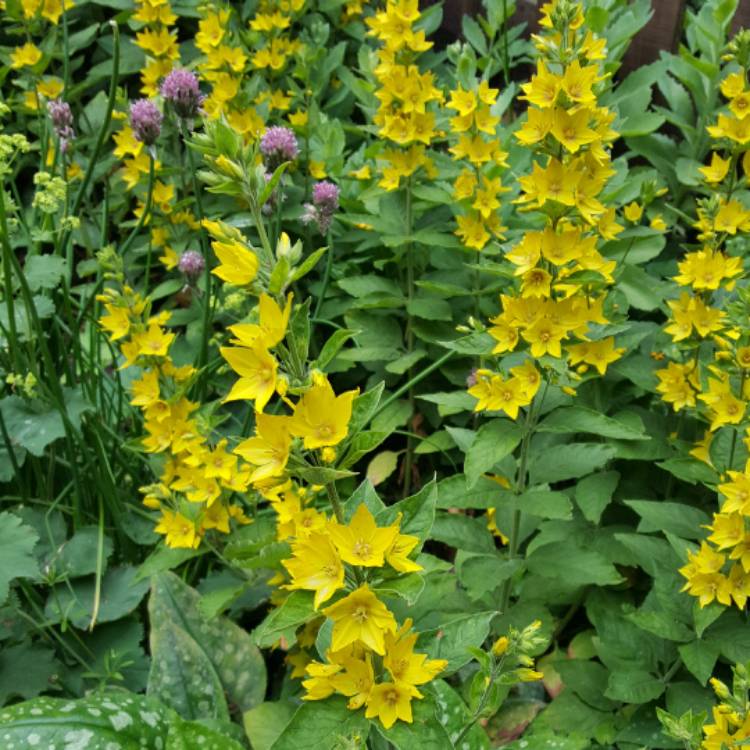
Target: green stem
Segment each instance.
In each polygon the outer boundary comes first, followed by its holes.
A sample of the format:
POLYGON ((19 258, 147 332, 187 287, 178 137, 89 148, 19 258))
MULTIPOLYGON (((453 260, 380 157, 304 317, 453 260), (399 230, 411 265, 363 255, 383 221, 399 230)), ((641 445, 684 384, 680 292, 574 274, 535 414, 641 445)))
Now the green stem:
POLYGON ((330 281, 333 262, 333 244, 330 229, 327 235, 327 241, 328 247, 324 272, 321 290, 317 300, 313 315, 313 319, 318 319, 322 305, 324 301, 330 281))
MULTIPOLYGON (((410 308, 414 293, 414 261, 411 241, 406 246, 407 292, 406 346, 407 356, 412 354, 414 342, 414 338, 410 308)), ((408 497, 410 492, 414 457, 414 439, 408 436, 404 462, 403 497, 408 497)), ((411 237, 413 230, 412 199, 411 188, 411 178, 407 178, 405 190, 406 204, 406 236, 411 237)), ((411 366, 407 372, 410 386, 407 391, 407 395, 410 412, 410 418, 413 418, 415 404, 413 371, 411 366)))
POLYGON ((82 182, 73 205, 71 215, 77 216, 96 167, 98 163, 98 157, 104 144, 109 128, 116 99, 118 79, 119 79, 120 49, 119 27, 115 21, 109 21, 113 33, 112 70, 108 94, 107 107, 102 125, 99 131, 96 143, 90 157, 89 163, 82 182))
POLYGON ((420 382, 435 370, 441 366, 457 353, 451 350, 447 352, 429 366, 412 378, 405 384, 392 393, 389 397, 380 403, 374 413, 372 419, 381 413, 402 395, 420 382))
POLYGON ((461 742, 466 736, 481 716, 487 704, 493 686, 501 672, 505 659, 504 655, 493 667, 476 708, 469 720, 466 722, 458 736, 453 742, 453 746, 457 748, 461 746, 461 742))
POLYGON ((13 359, 16 372, 20 373, 22 369, 21 364, 21 354, 18 344, 18 335, 15 317, 15 302, 13 292, 11 260, 11 253, 5 204, 5 191, 4 182, 0 181, 0 242, 2 247, 3 261, 4 293, 8 319, 8 345, 13 359))
MULTIPOLYGON (((203 321, 203 333, 198 366, 200 370, 205 367, 208 361, 209 332, 211 325, 212 312, 211 297, 212 279, 209 259, 209 251, 203 226, 205 215, 203 210, 200 187, 197 178, 197 172, 192 151, 188 145, 186 148, 189 167, 191 172, 196 211, 201 225, 199 237, 204 261, 204 298, 203 321)), ((201 376, 201 394, 205 397, 205 378, 201 376)))
MULTIPOLYGON (((120 255, 123 256, 130 247, 142 228, 151 211, 154 184, 155 180, 155 160, 153 154, 149 149, 149 165, 148 186, 147 199, 138 221, 123 245, 120 250, 120 255)), ((149 249, 149 257, 147 257, 147 270, 150 270, 150 247, 149 249)), ((148 278, 145 283, 148 284, 148 278)))
POLYGON ((334 482, 330 482, 326 485, 326 489, 335 517, 339 524, 345 524, 343 509, 337 489, 334 482))
MULTIPOLYGON (((529 405, 526 415, 523 431, 518 470, 515 485, 515 494, 521 496, 526 488, 530 441, 534 431, 535 419, 534 410, 536 399, 529 405)), ((513 513, 509 541, 509 550, 508 557, 510 561, 518 556, 521 510, 517 508, 513 513)), ((501 610, 504 614, 508 609, 512 587, 513 577, 509 576, 504 582, 501 597, 501 610)), ((548 383, 546 382, 538 403, 537 417, 545 397, 548 383)))

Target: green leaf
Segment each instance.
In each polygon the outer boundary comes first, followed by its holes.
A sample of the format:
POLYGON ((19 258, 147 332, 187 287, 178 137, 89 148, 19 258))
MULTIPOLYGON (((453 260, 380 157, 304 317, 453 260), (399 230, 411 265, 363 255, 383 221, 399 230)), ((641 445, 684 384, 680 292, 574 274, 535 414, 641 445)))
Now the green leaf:
POLYGON ((244 728, 254 750, 269 750, 289 723, 297 708, 294 704, 286 701, 276 701, 274 702, 265 702, 244 713, 243 718, 244 728))
POLYGON ((111 750, 115 747, 126 749, 166 747, 170 719, 174 716, 171 711, 152 699, 124 692, 94 695, 75 701, 43 697, 5 708, 0 715, 0 735, 6 748, 38 748, 58 750, 111 750))
POLYGON ((612 673, 609 678, 607 688, 604 694, 607 698, 617 701, 634 704, 640 704, 647 703, 659 697, 664 692, 665 683, 655 677, 645 670, 635 669, 628 670, 618 670, 612 673))
POLYGON ((245 746, 228 734, 234 725, 227 723, 221 731, 202 723, 177 720, 170 725, 168 738, 165 750, 208 750, 245 750, 245 746))
POLYGON ((433 526, 438 493, 436 484, 433 480, 424 485, 418 493, 389 506, 375 516, 379 526, 394 524, 399 515, 401 515, 400 527, 401 533, 416 536, 423 542, 429 537, 433 526))
POLYGON ((328 339, 324 345, 317 359, 317 365, 322 371, 331 363, 347 341, 358 332, 352 329, 338 329, 328 339))
POLYGON ((568 520, 572 518, 572 505, 570 500, 565 494, 548 490, 543 488, 531 488, 519 496, 504 490, 499 500, 495 504, 495 508, 499 510, 504 509, 519 510, 530 515, 543 518, 568 520))
POLYGON ((581 549, 563 541, 550 543, 535 549, 527 558, 528 569, 540 577, 558 580, 566 589, 593 584, 600 586, 620 584, 623 579, 612 564, 604 556, 592 549, 581 549))
POLYGON ((208 656, 193 638, 174 622, 152 619, 152 627, 149 640, 152 660, 148 681, 147 693, 173 709, 184 719, 218 719, 229 720, 229 713, 221 682, 208 656))
POLYGON ((703 462, 691 457, 679 457, 654 464, 682 480, 694 484, 701 483, 709 485, 714 485, 718 483, 718 476, 715 470, 703 462))
POLYGON ((280 607, 274 609, 252 633, 253 640, 262 648, 270 647, 283 637, 289 644, 295 640, 295 633, 298 628, 318 615, 313 607, 313 593, 305 591, 294 591, 285 600, 280 607))
POLYGON ((475 601, 493 591, 522 567, 523 563, 520 559, 511 559, 503 558, 499 553, 485 554, 474 554, 468 555, 461 553, 458 569, 459 582, 465 586, 470 597, 475 601))
POLYGON ((398 462, 399 453, 392 451, 382 451, 374 456, 369 463, 367 468, 366 475, 367 479, 375 486, 386 480, 396 469, 398 462))
MULTIPOLYGON (((97 623, 111 622, 125 616, 136 608, 148 590, 148 581, 136 581, 137 568, 129 566, 122 566, 109 569, 101 580, 101 599, 96 619, 97 623)), ((68 621, 80 629, 89 627, 93 617, 96 589, 96 582, 93 576, 67 583, 61 583, 56 585, 48 598, 45 609, 45 614, 52 623, 68 621)))
MULTIPOLYGON (((95 573, 97 569, 97 557, 96 552, 98 544, 98 530, 95 526, 80 528, 74 535, 56 550, 56 554, 48 563, 57 573, 73 578, 95 573)), ((113 551, 113 545, 111 540, 105 536, 103 546, 103 560, 108 560, 113 551)))
POLYGON ((412 701, 412 709, 413 719, 412 723, 398 721, 387 730, 378 721, 375 725, 379 734, 394 746, 395 750, 453 750, 454 746, 445 729, 437 718, 437 708, 431 696, 426 695, 424 699, 412 701))
POLYGON ((481 553, 494 551, 495 547, 494 539, 486 527, 486 521, 465 515, 441 512, 436 514, 431 534, 432 539, 462 550, 481 553))
POLYGON ((54 650, 38 645, 26 642, 11 646, 5 645, 0 652, 0 706, 5 705, 10 698, 29 699, 51 689, 57 680, 55 679, 60 673, 62 666, 56 659, 54 650))
POLYGON ((276 741, 271 745, 271 750, 339 750, 347 747, 347 741, 357 737, 363 745, 369 733, 369 723, 364 717, 364 710, 352 711, 346 708, 346 699, 339 697, 333 697, 322 701, 309 702, 299 708, 276 741))
POLYGON ((199 608, 200 594, 185 584, 174 573, 164 572, 153 577, 149 609, 151 623, 172 622, 179 625, 209 659, 221 683, 229 701, 243 710, 248 710, 262 701, 266 691, 266 670, 263 658, 248 633, 226 617, 219 617, 209 620, 203 618, 199 608))
POLYGON ((627 264, 622 266, 622 270, 617 279, 617 286, 625 295, 629 304, 638 310, 651 311, 658 309, 663 303, 667 291, 670 286, 638 266, 627 264))
POLYGON ((35 292, 45 289, 54 289, 59 283, 68 268, 64 257, 47 254, 48 255, 35 255, 28 257, 24 266, 24 275, 31 291, 35 292))
POLYGON ((500 461, 511 453, 520 442, 523 434, 522 428, 513 422, 497 418, 481 426, 466 454, 464 468, 467 481, 467 488, 471 489, 477 482, 482 475, 490 470, 500 461))
POLYGON ((537 431, 566 434, 579 433, 589 433, 620 440, 643 440, 649 438, 642 429, 636 429, 629 425, 590 409, 578 406, 568 406, 555 409, 537 426, 537 431))
POLYGON ((441 677, 446 677, 455 672, 474 658, 469 650, 471 647, 480 648, 488 637, 490 622, 496 616, 497 612, 481 612, 462 616, 444 623, 440 627, 433 630, 423 631, 419 636, 417 650, 427 652, 432 659, 445 659, 448 663, 446 669, 441 673, 441 677))
POLYGON ((349 435, 355 434, 366 426, 374 415, 383 393, 385 383, 381 382, 368 391, 356 397, 353 402, 352 413, 349 424, 349 435))
MULTIPOLYGON (((467 707, 460 695, 445 680, 437 679, 430 683, 430 688, 435 694, 436 702, 440 710, 436 712, 436 717, 443 726, 451 741, 454 742, 470 717, 467 707)), ((473 750, 489 750, 490 746, 489 739, 486 733, 477 723, 472 728, 466 736, 467 747, 473 750)))
POLYGON ((605 465, 615 455, 615 448, 609 445, 596 443, 571 443, 571 444, 555 446, 552 450, 538 452, 532 455, 529 470, 532 484, 545 484, 582 477, 595 471, 605 465))
POLYGON ((321 247, 310 254, 299 266, 294 269, 290 281, 295 282, 307 275, 317 264, 321 257, 325 254, 328 249, 327 247, 321 247))
POLYGON ((481 477, 471 489, 466 489, 466 481, 464 475, 455 475, 442 480, 438 484, 438 509, 466 508, 485 509, 493 506, 505 492, 502 486, 490 479, 481 477))
POLYGON ((559 659, 554 662, 554 668, 559 674, 566 688, 570 689, 586 703, 597 709, 606 711, 614 708, 613 702, 603 696, 607 686, 608 674, 607 669, 599 663, 592 660, 582 659, 559 659))
POLYGON ((4 604, 8 596, 10 582, 16 578, 33 578, 39 575, 38 563, 33 553, 34 548, 39 538, 37 532, 30 526, 26 524, 17 516, 9 512, 1 512, 0 517, 0 604, 4 604))
POLYGON ((706 684, 712 673, 719 655, 719 648, 713 643, 709 641, 698 639, 678 647, 679 652, 685 666, 702 685, 706 684))
POLYGON ((585 518, 593 523, 598 524, 604 510, 611 501, 621 475, 616 471, 610 471, 593 474, 580 480, 576 486, 575 499, 585 518))
POLYGON ((658 531, 667 532, 686 539, 698 539, 704 536, 703 526, 710 523, 710 517, 701 510, 685 504, 665 501, 625 500, 624 504, 632 508, 641 518, 638 528, 638 532, 647 533, 658 531))

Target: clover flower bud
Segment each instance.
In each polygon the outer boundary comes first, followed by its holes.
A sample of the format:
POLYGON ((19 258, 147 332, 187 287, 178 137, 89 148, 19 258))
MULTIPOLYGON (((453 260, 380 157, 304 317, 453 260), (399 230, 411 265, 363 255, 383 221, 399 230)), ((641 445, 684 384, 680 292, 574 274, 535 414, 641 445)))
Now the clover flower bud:
POLYGON ((270 170, 274 170, 283 163, 289 161, 294 161, 299 153, 298 143, 295 134, 288 128, 278 126, 274 126, 267 129, 263 135, 260 142, 260 149, 270 170))
POLYGON ((171 105, 179 118, 184 119, 192 119, 200 115, 200 109, 205 97, 200 91, 198 78, 193 72, 183 69, 175 69, 166 76, 161 85, 160 91, 165 101, 171 105))
POLYGON ((339 206, 339 188, 334 184, 328 181, 323 181, 315 184, 313 188, 313 203, 304 205, 304 212, 301 218, 304 224, 315 222, 321 234, 326 234, 331 224, 334 215, 339 206))
POLYGON ((73 115, 69 104, 61 99, 56 99, 48 102, 47 107, 54 130, 59 140, 62 153, 66 152, 70 143, 75 136, 75 132, 73 128, 73 115))
POLYGON ((181 254, 178 264, 179 270, 190 280, 195 280, 204 271, 205 267, 204 259, 201 253, 195 250, 188 250, 181 254))
POLYGON ((148 99, 140 99, 131 103, 130 110, 130 121, 135 139, 147 146, 153 146, 160 134, 163 116, 154 103, 148 99))

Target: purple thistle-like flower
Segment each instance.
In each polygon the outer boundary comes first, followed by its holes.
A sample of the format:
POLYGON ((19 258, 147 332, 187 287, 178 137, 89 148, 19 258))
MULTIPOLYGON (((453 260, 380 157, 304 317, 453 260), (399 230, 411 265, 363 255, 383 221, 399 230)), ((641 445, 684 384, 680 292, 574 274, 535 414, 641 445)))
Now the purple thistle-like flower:
POLYGON ((56 99, 48 102, 47 107, 54 130, 59 139, 61 152, 65 153, 70 143, 75 136, 75 132, 73 128, 73 115, 69 104, 61 99, 56 99))
POLYGON ((315 184, 312 191, 313 203, 304 205, 305 210, 302 217, 302 221, 307 224, 315 221, 321 234, 326 234, 331 224, 334 215, 339 206, 339 189, 335 184, 328 181, 323 181, 315 184))
POLYGON ((317 208, 333 213, 339 208, 339 189, 337 185, 328 181, 317 182, 313 187, 313 203, 317 208))
POLYGON ((268 168, 273 171, 281 164, 287 161, 293 161, 297 156, 299 151, 296 137, 292 130, 279 126, 273 126, 265 131, 260 142, 260 150, 265 157, 268 168))
POLYGON ((130 110, 130 121, 135 139, 143 143, 147 146, 152 146, 155 142, 160 134, 163 115, 152 101, 148 99, 140 99, 131 103, 130 110))
POLYGON ((173 107, 176 114, 183 119, 192 119, 200 115, 200 109, 205 97, 200 91, 198 78, 193 72, 183 69, 175 69, 166 76, 161 85, 160 91, 165 100, 173 107))
POLYGON ((203 256, 200 252, 193 250, 188 250, 181 254, 178 264, 179 270, 190 280, 194 280, 205 270, 205 264, 203 256))

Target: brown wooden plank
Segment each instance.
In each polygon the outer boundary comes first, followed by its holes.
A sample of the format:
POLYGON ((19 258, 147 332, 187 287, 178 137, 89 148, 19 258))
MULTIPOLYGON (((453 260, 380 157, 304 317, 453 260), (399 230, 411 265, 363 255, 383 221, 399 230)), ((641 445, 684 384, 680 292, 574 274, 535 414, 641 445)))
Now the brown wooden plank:
POLYGON ((657 0, 652 3, 653 15, 650 21, 636 36, 632 41, 623 60, 622 73, 624 74, 641 66, 646 65, 658 59, 662 50, 669 51, 675 51, 678 45, 682 30, 682 21, 685 8, 685 0, 657 0))
POLYGON ((746 29, 750 29, 750 0, 740 0, 737 10, 733 19, 732 28, 732 33, 734 34, 742 28, 746 29))

